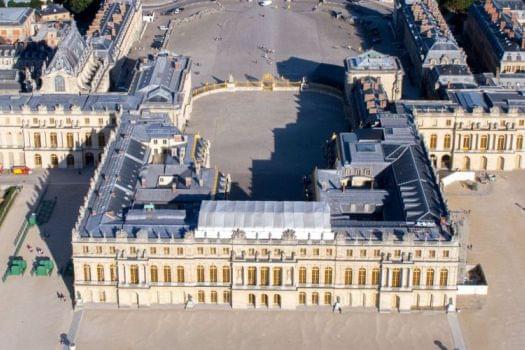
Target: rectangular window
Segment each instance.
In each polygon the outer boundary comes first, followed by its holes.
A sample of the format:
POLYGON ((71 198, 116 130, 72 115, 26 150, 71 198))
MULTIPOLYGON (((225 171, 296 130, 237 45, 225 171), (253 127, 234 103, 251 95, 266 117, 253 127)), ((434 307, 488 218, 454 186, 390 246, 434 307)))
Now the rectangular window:
POLYGON ((319 256, 319 249, 318 248, 314 248, 313 251, 313 255, 315 256, 319 256))
POLYGON ((229 255, 230 253, 230 249, 228 248, 223 248, 223 254, 225 255, 229 255))
POLYGON ((420 250, 416 250, 415 253, 415 257, 420 258, 421 258, 422 255, 422 251, 420 250))
POLYGON ((181 256, 182 255, 184 254, 184 250, 183 247, 177 247, 177 255, 181 256))
POLYGON ((109 249, 110 254, 115 254, 116 251, 114 246, 110 246, 109 249))
POLYGON ((374 252, 374 257, 376 257, 376 258, 381 256, 380 251, 379 249, 375 249, 374 252))
POLYGON ((163 250, 164 255, 169 255, 170 253, 170 248, 168 247, 164 247, 163 250))
POLYGON ((394 255, 397 259, 398 258, 401 256, 401 250, 396 250, 394 251, 394 255))
POLYGON ((70 125, 72 122, 71 118, 66 118, 66 124, 70 125))
POLYGON ((89 253, 89 246, 83 246, 82 249, 83 253, 89 253))
POLYGON ((129 250, 132 255, 137 253, 136 247, 130 247, 129 250))
POLYGON ((347 257, 352 257, 353 255, 353 250, 349 249, 347 249, 346 254, 347 257))
POLYGON ((100 246, 96 246, 96 252, 97 254, 101 254, 102 252, 102 247, 100 246))
POLYGON ((302 257, 306 256, 306 250, 305 248, 301 248, 300 251, 300 256, 304 256, 302 257))
POLYGON ((268 249, 264 248, 261 250, 261 255, 263 256, 267 256, 268 254, 268 249))
POLYGON ((250 256, 254 256, 255 254, 255 249, 251 248, 248 250, 248 255, 250 256))
POLYGON ((330 249, 326 249, 326 256, 332 256, 333 254, 333 250, 329 248, 330 249))
POLYGON ((451 126, 452 125, 452 121, 450 120, 446 120, 446 126, 451 126))
POLYGON ((448 250, 444 250, 443 253, 443 258, 449 258, 449 252, 448 250))
POLYGON ((279 249, 274 249, 274 255, 278 257, 279 256, 281 255, 281 250, 279 249))
POLYGON ((203 251, 203 247, 198 247, 197 250, 197 254, 202 255, 203 255, 204 249, 203 251))
POLYGON ((104 123, 104 119, 102 118, 98 118, 98 123, 101 127, 104 123))
POLYGON ((360 252, 360 257, 362 258, 366 257, 367 253, 366 249, 362 249, 360 252))
POLYGON ((151 255, 155 255, 156 253, 156 247, 150 247, 150 253, 151 255))
POLYGON ((435 250, 430 250, 429 253, 429 257, 431 258, 435 258, 435 250))
POLYGON ((212 255, 216 255, 216 249, 217 248, 213 247, 211 248, 210 249, 210 254, 212 255))

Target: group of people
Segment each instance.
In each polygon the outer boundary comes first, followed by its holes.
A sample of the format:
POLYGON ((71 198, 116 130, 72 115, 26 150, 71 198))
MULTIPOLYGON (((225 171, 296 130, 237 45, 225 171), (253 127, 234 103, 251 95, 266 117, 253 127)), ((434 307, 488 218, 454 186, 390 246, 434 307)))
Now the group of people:
MULTIPOLYGON (((38 247, 35 247, 35 248, 37 255, 44 255, 44 250, 38 247)), ((26 246, 29 252, 32 253, 34 252, 32 251, 34 251, 32 246, 28 244, 26 246)))

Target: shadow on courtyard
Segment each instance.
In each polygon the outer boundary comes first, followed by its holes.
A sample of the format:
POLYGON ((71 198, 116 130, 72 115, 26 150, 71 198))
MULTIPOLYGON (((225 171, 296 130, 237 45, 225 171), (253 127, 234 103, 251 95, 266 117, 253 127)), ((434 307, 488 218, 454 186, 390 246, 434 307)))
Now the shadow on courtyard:
MULTIPOLYGON (((251 179, 250 196, 246 195, 246 198, 261 200, 304 200, 303 176, 312 174, 315 167, 323 168, 328 166, 323 153, 323 146, 326 140, 330 138, 332 134, 348 130, 348 124, 344 116, 342 102, 334 97, 311 92, 303 92, 294 96, 297 110, 297 118, 295 123, 289 123, 283 128, 276 128, 272 130, 274 141, 274 149, 270 159, 253 159, 251 169, 251 179)), ((243 196, 232 192, 232 196, 241 200, 243 196)))

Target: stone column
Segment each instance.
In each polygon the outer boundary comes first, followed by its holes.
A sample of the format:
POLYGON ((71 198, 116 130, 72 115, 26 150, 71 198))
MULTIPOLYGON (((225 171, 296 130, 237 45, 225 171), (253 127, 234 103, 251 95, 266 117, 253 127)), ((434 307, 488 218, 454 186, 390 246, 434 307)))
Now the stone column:
POLYGON ((242 275, 243 277, 242 282, 241 284, 245 286, 248 285, 247 270, 248 269, 244 266, 243 265, 241 272, 242 270, 242 275))
MULTIPOLYGON (((145 283, 145 265, 139 265, 139 283, 145 283)), ((173 279, 173 276, 172 277, 173 279)))
POLYGON ((410 288, 412 287, 411 284, 412 277, 411 274, 411 270, 412 269, 408 268, 406 270, 406 287, 410 288))
POLYGON ((479 134, 475 134, 475 142, 473 146, 473 149, 478 150, 479 148, 479 134))
POLYGON ((118 281, 121 283, 127 283, 126 279, 126 275, 125 270, 126 270, 126 266, 122 264, 119 264, 118 267, 118 281))
POLYGON ((457 149, 460 150, 461 150, 461 134, 458 134, 457 137, 457 149))
POLYGON ((388 275, 387 280, 387 286, 389 287, 393 286, 391 285, 392 283, 392 268, 388 268, 387 277, 388 275))
POLYGON ((511 134, 509 135, 507 135, 507 145, 506 150, 513 150, 514 146, 513 148, 513 135, 511 134))
POLYGON ((387 283, 387 268, 383 267, 381 270, 381 279, 380 283, 382 287, 386 287, 387 283))
POLYGON ((404 287, 408 287, 408 270, 409 272, 408 267, 404 269, 401 269, 401 287, 406 288, 404 287))

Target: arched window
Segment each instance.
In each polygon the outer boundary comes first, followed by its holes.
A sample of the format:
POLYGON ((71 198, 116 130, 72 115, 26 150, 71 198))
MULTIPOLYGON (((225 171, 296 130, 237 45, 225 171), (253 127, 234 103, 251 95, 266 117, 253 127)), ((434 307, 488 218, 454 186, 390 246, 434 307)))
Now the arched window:
POLYGON ((304 292, 300 292, 299 295, 299 304, 301 305, 305 305, 306 303, 306 293, 304 292))
POLYGON ((358 274, 358 284, 361 285, 366 285, 366 269, 364 268, 360 268, 358 274))
POLYGON ((312 295, 312 304, 314 305, 318 305, 319 303, 319 294, 317 292, 313 292, 312 295))
POLYGON ((488 136, 486 135, 482 135, 480 139, 480 149, 483 150, 487 150, 488 148, 488 136))
POLYGON ((157 283, 158 281, 158 270, 157 266, 153 265, 155 266, 151 266, 150 271, 150 279, 152 283, 157 283))
POLYGON ((217 293, 216 291, 211 291, 210 297, 211 301, 211 303, 215 303, 216 304, 218 302, 217 293))
POLYGON ((444 138, 444 149, 450 149, 451 147, 451 136, 450 134, 446 134, 444 138))
POLYGON ((487 165, 488 161, 487 157, 483 156, 482 155, 480 162, 480 169, 483 170, 487 170, 487 165))
POLYGON ((463 138, 463 150, 470 150, 471 148, 471 135, 465 135, 463 138))
POLYGON ((256 285, 257 280, 256 275, 256 271, 257 273, 256 267, 248 267, 248 285, 252 285, 252 286, 256 285))
POLYGON ((34 133, 34 147, 36 148, 40 148, 42 147, 41 142, 41 137, 40 133, 34 133))
POLYGON ((442 269, 440 272, 440 286, 443 287, 447 286, 448 284, 448 270, 446 269, 442 269))
POLYGON ((516 150, 522 150, 523 148, 523 137, 522 135, 518 135, 517 137, 516 144, 516 150))
POLYGON ((118 277, 117 270, 117 266, 113 264, 111 265, 110 266, 110 280, 113 282, 117 281, 117 275, 118 277))
POLYGON ((205 303, 205 292, 203 290, 199 290, 198 293, 198 302, 201 303, 205 303))
POLYGON ((164 266, 163 270, 164 276, 164 282, 167 283, 171 283, 172 281, 171 271, 171 267, 169 266, 164 266))
POLYGON ((426 282, 426 286, 433 286, 434 284, 434 271, 433 269, 429 269, 428 271, 427 269, 426 282))
POLYGON ((66 136, 66 143, 68 148, 73 148, 74 146, 74 138, 73 133, 67 133, 66 136))
POLYGON ((197 266, 197 282, 202 283, 205 281, 204 272, 204 267, 202 265, 198 265, 200 266, 197 266))
POLYGON ((224 291, 223 294, 223 303, 229 304, 231 301, 231 295, 229 291, 224 291))
POLYGON ((470 170, 470 158, 465 156, 463 159, 463 170, 470 170))
POLYGON ((352 269, 350 268, 346 268, 345 271, 344 277, 344 281, 345 285, 352 285, 352 269))
POLYGON ((37 168, 41 168, 42 166, 42 158, 40 154, 35 154, 34 159, 35 167, 37 168))
POLYGON ((92 137, 91 132, 89 132, 85 134, 85 137, 84 146, 89 147, 93 146, 92 145, 92 137))
POLYGON ((230 283, 230 267, 228 266, 224 266, 222 269, 222 275, 223 283, 230 283))
POLYGON ((274 294, 273 299, 273 303, 275 306, 279 306, 280 308, 281 304, 281 296, 278 294, 274 294))
POLYGON ((63 76, 57 75, 54 80, 55 88, 55 92, 65 92, 65 80, 63 76))
POLYGON ((497 150, 501 151, 504 150, 505 150, 505 136, 501 135, 499 135, 497 141, 497 150))
POLYGON ((99 282, 103 282, 105 280, 104 271, 104 266, 99 264, 98 266, 97 264, 97 279, 99 282))
POLYGON ((256 301, 255 296, 254 294, 249 294, 248 299, 249 306, 250 305, 255 306, 256 301))
POLYGON ((417 268, 413 270, 413 285, 415 286, 419 286, 421 282, 421 270, 418 268, 417 268))
POLYGON ((437 136, 436 134, 432 134, 430 138, 430 142, 429 147, 431 150, 435 150, 437 147, 437 136))
POLYGON ((299 272, 299 284, 306 284, 306 268, 304 267, 300 267, 299 272))
POLYGON ((272 273, 273 271, 273 285, 276 286, 281 286, 282 284, 282 268, 278 267, 274 267, 272 273))
POLYGON ((185 275, 184 266, 178 266, 177 269, 177 282, 180 283, 184 283, 185 281, 185 275))
POLYGON ((260 285, 267 286, 269 285, 269 274, 270 272, 269 267, 261 267, 260 270, 260 285))
POLYGON ((332 294, 330 292, 326 292, 324 295, 324 304, 327 305, 331 305, 332 303, 332 294))
POLYGON ((394 268, 392 272, 392 287, 397 288, 401 287, 401 272, 399 268, 394 268))
POLYGON ((332 274, 333 276, 332 268, 328 267, 329 268, 325 268, 324 279, 324 283, 327 284, 332 284, 332 274))
POLYGON ((266 294, 262 294, 261 297, 261 304, 267 306, 268 306, 268 295, 266 294))
POLYGON ((138 284, 139 282, 138 269, 138 265, 134 265, 136 264, 130 266, 130 284, 138 284))
POLYGON ((379 268, 374 268, 372 271, 372 285, 379 285, 379 282, 380 272, 379 268))
POLYGON ((91 270, 90 266, 86 264, 86 265, 83 266, 84 277, 84 281, 91 281, 91 270))
POLYGON ((505 159, 502 157, 498 157, 498 170, 504 170, 505 168, 505 159))
POLYGON ((210 282, 215 283, 217 282, 217 269, 215 265, 212 265, 210 268, 210 273, 209 271, 210 277, 210 282))
POLYGON ((319 269, 318 267, 314 267, 312 270, 312 284, 319 284, 319 269))
POLYGON ((57 148, 58 146, 58 141, 57 134, 55 132, 51 132, 53 133, 50 133, 50 147, 53 148, 57 148))

